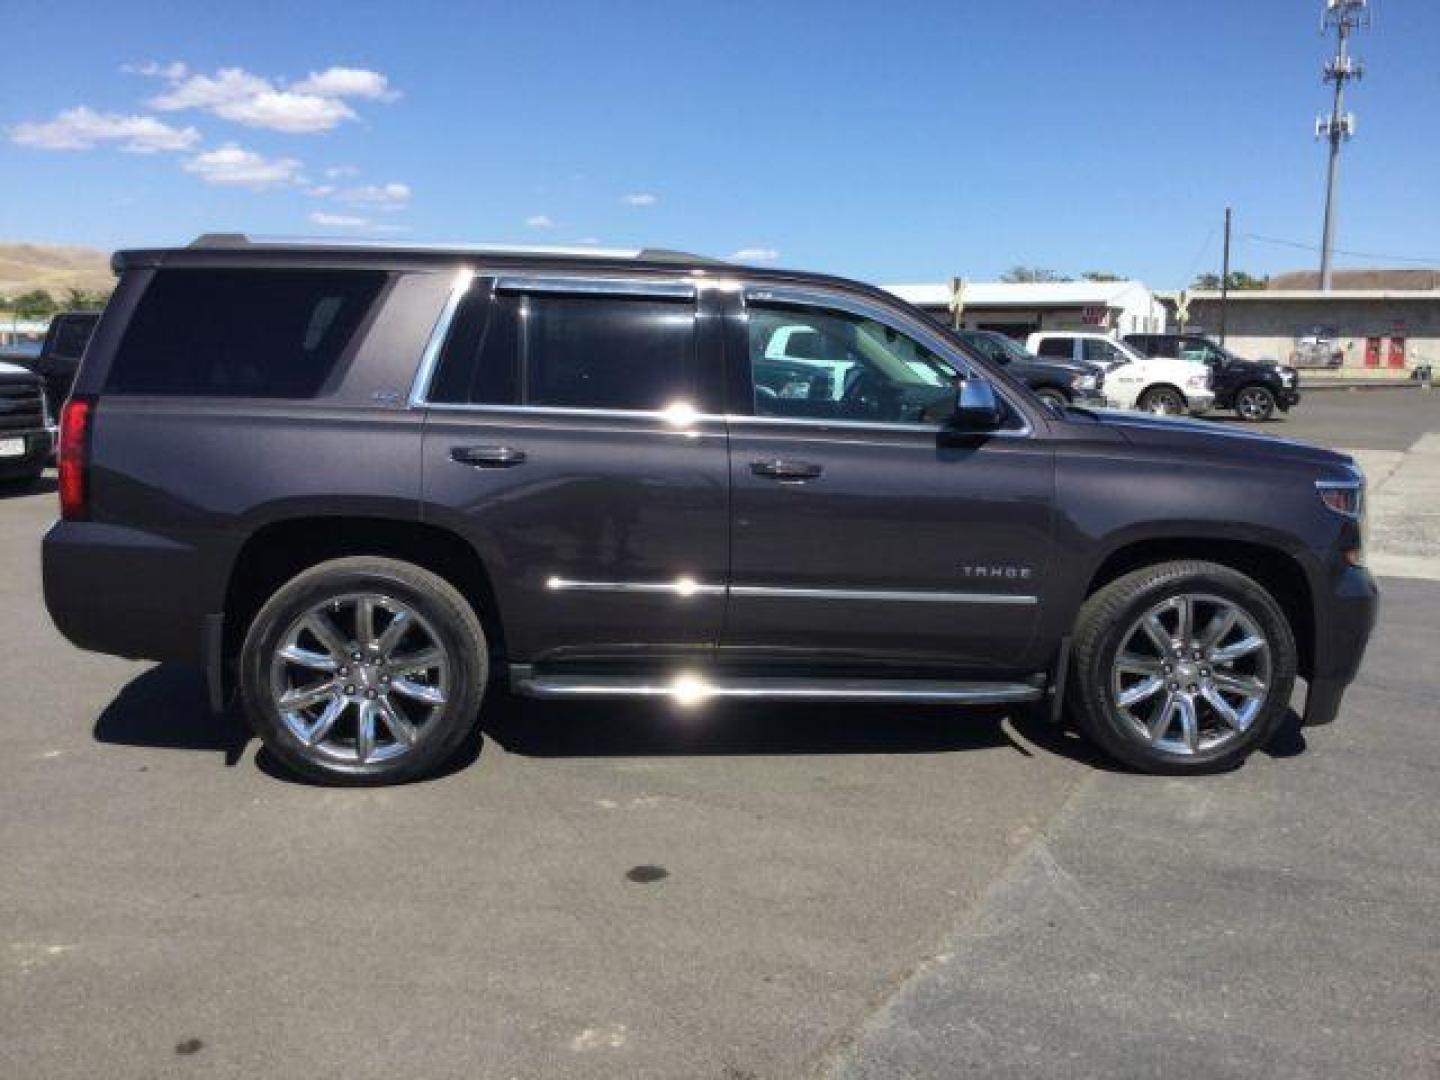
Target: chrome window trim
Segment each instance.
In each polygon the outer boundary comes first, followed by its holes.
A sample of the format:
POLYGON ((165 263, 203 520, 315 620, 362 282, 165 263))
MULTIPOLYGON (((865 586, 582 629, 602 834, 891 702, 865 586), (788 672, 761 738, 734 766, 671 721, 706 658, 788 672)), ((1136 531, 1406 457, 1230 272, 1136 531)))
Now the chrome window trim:
MULTIPOLYGON (((833 310, 875 321, 920 342, 956 367, 963 377, 977 375, 988 377, 983 368, 978 368, 969 357, 957 354, 952 344, 907 314, 867 300, 818 288, 783 286, 766 286, 751 283, 741 286, 742 301, 747 307, 751 302, 787 304, 833 310)), ((1021 421, 1021 428, 984 433, 989 437, 1028 438, 1034 435, 1034 428, 1028 416, 1003 385, 991 381, 997 392, 1021 421)), ((873 428, 929 431, 938 433, 947 430, 943 425, 869 423, 842 419, 826 419, 824 425, 869 426, 873 428)), ((804 420, 765 417, 790 422, 808 422, 804 420)))
POLYGON ((438 360, 447 339, 459 306, 479 275, 469 269, 462 269, 456 273, 450 292, 432 329, 421 358, 409 396, 410 407, 426 407, 426 399, 438 360))
POLYGON ((589 275, 547 275, 541 276, 503 275, 496 278, 495 289, 496 293, 536 293, 591 296, 648 297, 670 300, 695 300, 697 293, 694 282, 675 280, 642 280, 630 278, 600 277, 589 275))

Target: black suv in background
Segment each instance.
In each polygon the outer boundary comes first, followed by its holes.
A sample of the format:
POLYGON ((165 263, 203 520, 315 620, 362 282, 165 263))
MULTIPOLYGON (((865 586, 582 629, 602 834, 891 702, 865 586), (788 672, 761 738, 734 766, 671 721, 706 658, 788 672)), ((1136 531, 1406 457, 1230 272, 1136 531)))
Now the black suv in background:
POLYGON ((57 413, 69 393, 85 349, 100 318, 100 311, 63 311, 52 318, 39 355, 28 365, 40 375, 45 382, 50 407, 57 413))
POLYGON ((1071 361, 1038 358, 1013 339, 994 331, 960 329, 953 332, 959 340, 984 359, 1005 368, 1010 375, 1029 386, 1042 401, 1055 406, 1075 405, 1105 406, 1106 400, 1103 390, 1104 372, 1098 365, 1071 361))
POLYGON ((237 687, 248 717, 279 761, 332 782, 392 782, 437 770, 475 728, 492 678, 519 694, 550 698, 661 698, 688 708, 716 699, 1021 705, 1048 702, 1112 755, 1141 769, 1186 773, 1231 766, 1268 739, 1286 714, 1296 676, 1308 679, 1305 722, 1329 722, 1357 669, 1376 613, 1376 589, 1362 561, 1363 479, 1351 460, 1332 451, 1174 420, 1046 409, 1007 372, 889 293, 839 278, 734 265, 674 253, 277 245, 212 235, 185 249, 121 252, 122 278, 86 353, 61 425, 60 520, 43 540, 44 596, 55 623, 75 645, 119 655, 204 663, 217 706, 237 687), (815 333, 823 359, 765 383, 776 334, 815 333))
POLYGON ((1240 418, 1251 421, 1266 421, 1278 410, 1285 412, 1300 402, 1298 371, 1291 366, 1242 359, 1205 337, 1193 334, 1128 334, 1122 340, 1148 356, 1184 359, 1206 363, 1211 368, 1216 409, 1233 409, 1240 418))

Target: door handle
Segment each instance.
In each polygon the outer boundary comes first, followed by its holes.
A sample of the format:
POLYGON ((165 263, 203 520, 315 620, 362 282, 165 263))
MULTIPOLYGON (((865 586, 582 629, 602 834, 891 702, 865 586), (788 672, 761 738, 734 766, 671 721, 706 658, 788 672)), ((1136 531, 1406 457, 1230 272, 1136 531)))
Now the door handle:
POLYGON ((526 452, 520 449, 506 446, 457 446, 451 448, 450 456, 453 461, 462 464, 482 468, 508 468, 524 463, 527 457, 526 452))
POLYGON ((750 468, 752 473, 758 476, 785 481, 799 481, 817 478, 823 473, 823 467, 815 463, 777 459, 751 462, 750 468))

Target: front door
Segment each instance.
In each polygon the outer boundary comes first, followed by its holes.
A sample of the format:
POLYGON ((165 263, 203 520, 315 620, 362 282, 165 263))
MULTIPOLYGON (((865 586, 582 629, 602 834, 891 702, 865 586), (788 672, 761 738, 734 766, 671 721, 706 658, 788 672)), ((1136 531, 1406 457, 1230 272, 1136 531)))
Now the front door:
POLYGON ((752 288, 733 300, 727 343, 732 387, 731 464, 733 515, 730 597, 723 642, 727 656, 791 657, 798 662, 942 664, 952 668, 1019 666, 1033 635, 1051 552, 1053 455, 1017 411, 1011 429, 983 437, 951 438, 940 424, 953 402, 955 376, 968 362, 917 322, 836 292, 752 288), (813 333, 814 358, 776 372, 770 346, 777 334, 813 333))
POLYGON ((481 278, 469 285, 424 395, 427 411, 423 457, 423 514, 467 539, 483 559, 505 630, 508 659, 515 664, 571 660, 608 661, 660 653, 709 656, 716 646, 722 623, 729 552, 728 475, 724 422, 716 417, 721 377, 716 334, 700 331, 693 284, 604 278, 481 278))

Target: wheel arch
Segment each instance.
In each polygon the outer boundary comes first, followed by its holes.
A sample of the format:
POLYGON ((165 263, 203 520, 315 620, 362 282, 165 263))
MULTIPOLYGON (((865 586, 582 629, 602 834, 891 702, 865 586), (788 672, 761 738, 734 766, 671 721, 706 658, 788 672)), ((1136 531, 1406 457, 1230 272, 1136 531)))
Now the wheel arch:
POLYGON ((1109 552, 1091 574, 1084 591, 1085 598, 1127 573, 1157 563, 1179 560, 1201 560, 1225 566, 1250 576, 1269 592, 1285 614, 1296 640, 1301 675, 1308 678, 1313 669, 1316 630, 1311 586, 1304 568, 1293 556, 1280 547, 1245 540, 1191 537, 1167 537, 1131 541, 1109 552))
POLYGON ((504 624, 488 570, 475 548, 451 530, 423 522, 361 516, 312 516, 272 521, 249 534, 234 558, 225 591, 225 655, 236 656, 248 626, 264 601, 282 584, 309 567, 331 559, 361 555, 393 558, 418 565, 446 579, 463 594, 480 620, 496 656, 505 656, 504 624))

